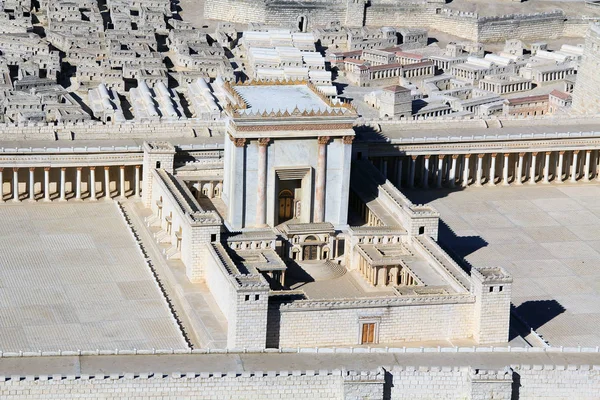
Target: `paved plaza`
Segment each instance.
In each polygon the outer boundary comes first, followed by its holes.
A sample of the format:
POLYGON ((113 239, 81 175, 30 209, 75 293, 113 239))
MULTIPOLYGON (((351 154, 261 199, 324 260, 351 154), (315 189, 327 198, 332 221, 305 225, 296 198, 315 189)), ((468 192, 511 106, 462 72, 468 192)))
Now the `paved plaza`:
POLYGON ((0 283, 0 350, 7 351, 126 349, 185 348, 185 343, 156 284, 114 202, 82 203, 71 202, 63 204, 7 204, 0 208, 0 283))
POLYGON ((481 188, 472 187, 462 191, 406 191, 415 202, 429 203, 441 212, 440 241, 459 257, 463 257, 473 266, 503 266, 514 276, 512 301, 520 315, 553 346, 597 346, 600 342, 600 201, 600 185, 593 184, 559 185, 538 185, 534 186, 481 188))

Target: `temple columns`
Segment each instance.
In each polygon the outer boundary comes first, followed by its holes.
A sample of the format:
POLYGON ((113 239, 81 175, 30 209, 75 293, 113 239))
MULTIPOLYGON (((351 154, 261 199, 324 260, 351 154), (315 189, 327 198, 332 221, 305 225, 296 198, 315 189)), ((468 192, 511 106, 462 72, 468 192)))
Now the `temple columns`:
POLYGON ((449 186, 452 188, 456 187, 455 186, 456 175, 457 161, 458 155, 452 155, 452 159, 451 166, 449 174, 449 186))
POLYGON ((436 185, 437 189, 442 187, 443 167, 444 155, 439 155, 438 158, 438 164, 436 181, 436 185))
POLYGON ((110 181, 109 171, 109 167, 104 167, 104 181, 105 179, 104 190, 105 200, 111 200, 110 181))
POLYGON ((556 180, 558 183, 562 183, 563 173, 564 153, 564 151, 560 151, 559 153, 559 157, 558 164, 556 171, 556 180))
POLYGON ((35 179, 34 175, 35 169, 34 167, 30 167, 29 170, 29 201, 33 202, 34 200, 35 202, 35 179))
POLYGON ((496 158, 497 154, 491 154, 490 168, 489 173, 488 185, 491 186, 495 186, 495 176, 496 158))
POLYGON ((549 174, 550 162, 551 152, 546 152, 545 155, 544 167, 543 174, 543 182, 544 184, 548 184, 549 182, 549 174))
POLYGON ((522 185, 523 162, 523 160, 525 153, 519 153, 519 157, 518 161, 517 172, 515 178, 515 184, 518 185, 522 185))
POLYGON ((66 167, 65 169, 64 167, 60 169, 60 196, 59 201, 66 201, 66 167))
POLYGON ((76 172, 76 194, 75 199, 77 200, 81 200, 81 172, 82 168, 81 167, 77 167, 76 172))
POLYGON ((314 213, 314 219, 313 217, 314 223, 323 222, 325 218, 325 197, 326 165, 327 145, 330 139, 328 136, 318 137, 318 156, 316 176, 315 202, 314 213))
POLYGON ((399 188, 403 187, 402 186, 402 175, 403 159, 399 157, 399 158, 396 159, 396 186, 399 188))
POLYGON ((502 185, 506 186, 509 185, 509 158, 510 154, 506 153, 505 155, 504 153, 503 172, 503 176, 502 185))
POLYGON ((422 187, 427 188, 428 188, 429 184, 429 161, 430 157, 431 156, 428 155, 424 156, 424 164, 422 180, 422 187))
POLYGON ((123 199, 126 197, 125 192, 125 166, 120 166, 120 180, 119 184, 120 188, 120 198, 123 199))
POLYGON ((95 167, 90 167, 90 200, 95 202, 96 198, 96 190, 95 171, 95 167))
POLYGON ((571 169, 571 180, 570 178, 571 183, 575 183, 577 180, 578 175, 577 170, 578 155, 579 151, 575 150, 574 152, 573 150, 573 155, 571 169))
POLYGON ((536 165, 537 153, 533 152, 531 156, 530 175, 529 184, 536 184, 536 165))
POLYGON ((409 180, 408 184, 409 188, 413 188, 414 187, 415 169, 416 160, 417 156, 411 156, 409 159, 410 164, 409 167, 409 180))
POLYGON ((50 168, 45 166, 44 171, 44 201, 48 202, 51 200, 50 197, 50 179, 49 174, 50 168))
POLYGON ((134 191, 135 197, 139 198, 140 196, 140 170, 141 166, 140 165, 136 165, 135 168, 135 193, 134 191))
POLYGON ((466 154, 464 157, 463 166, 463 168, 462 187, 467 187, 469 183, 469 173, 470 171, 469 166, 469 162, 470 154, 466 154))
POLYGON ((13 168, 13 201, 18 202, 20 201, 19 196, 19 189, 18 172, 18 168, 13 168))
POLYGON ((590 180, 590 170, 591 154, 591 150, 587 150, 585 156, 585 161, 583 175, 583 181, 585 182, 589 182, 590 180))
POLYGON ((269 138, 260 138, 258 141, 258 148, 257 183, 256 218, 256 226, 261 227, 266 226, 266 190, 267 180, 266 176, 267 172, 267 149, 269 142, 269 138))
POLYGON ((482 186, 483 165, 483 160, 484 154, 479 154, 478 157, 476 175, 476 186, 482 186))

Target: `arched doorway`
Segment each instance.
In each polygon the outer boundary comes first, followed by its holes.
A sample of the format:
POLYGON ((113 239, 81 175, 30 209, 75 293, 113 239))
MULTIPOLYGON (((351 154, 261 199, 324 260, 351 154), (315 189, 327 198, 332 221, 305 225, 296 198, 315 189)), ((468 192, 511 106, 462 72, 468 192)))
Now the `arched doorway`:
MULTIPOLYGON (((318 258, 318 254, 319 246, 316 244, 307 244, 304 246, 303 253, 303 260, 317 260, 318 258)), ((316 242, 319 240, 314 236, 307 236, 305 240, 305 242, 316 242)))
POLYGON ((298 23, 298 28, 300 31, 301 32, 306 32, 308 24, 307 17, 303 15, 302 15, 297 18, 298 23))
POLYGON ((285 189, 280 192, 278 197, 279 199, 279 218, 278 220, 280 224, 288 220, 292 219, 294 209, 293 205, 294 201, 294 195, 289 189, 285 189))

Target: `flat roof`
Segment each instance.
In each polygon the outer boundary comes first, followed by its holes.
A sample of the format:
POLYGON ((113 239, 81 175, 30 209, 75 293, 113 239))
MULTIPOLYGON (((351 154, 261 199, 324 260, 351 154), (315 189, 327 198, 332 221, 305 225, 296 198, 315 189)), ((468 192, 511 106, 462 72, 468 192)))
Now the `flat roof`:
POLYGON ((271 86, 234 86, 233 88, 244 100, 252 112, 261 111, 282 111, 286 110, 292 112, 296 107, 300 110, 331 110, 331 108, 313 92, 310 88, 305 85, 275 85, 271 86))

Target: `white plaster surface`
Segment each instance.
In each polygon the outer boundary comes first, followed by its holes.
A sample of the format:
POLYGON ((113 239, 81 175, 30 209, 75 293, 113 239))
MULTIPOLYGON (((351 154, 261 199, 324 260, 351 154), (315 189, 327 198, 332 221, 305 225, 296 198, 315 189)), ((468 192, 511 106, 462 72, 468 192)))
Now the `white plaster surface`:
POLYGON ((187 347, 171 316, 166 303, 154 281, 148 268, 114 203, 97 203, 39 204, 6 204, 0 208, 0 286, 0 351, 69 350, 179 348, 187 347))
POLYGON ((308 88, 304 85, 291 85, 289 86, 236 86, 235 89, 248 104, 251 112, 261 111, 282 110, 293 111, 297 106, 299 110, 326 110, 331 109, 325 103, 308 88))
POLYGON ((600 205, 598 201, 600 186, 593 184, 562 185, 520 187, 469 188, 463 191, 415 191, 407 193, 413 201, 431 203, 441 214, 441 218, 448 226, 440 226, 440 241, 474 266, 502 266, 513 276, 512 301, 518 312, 553 346, 596 346, 600 341, 600 245, 599 239, 600 205))

